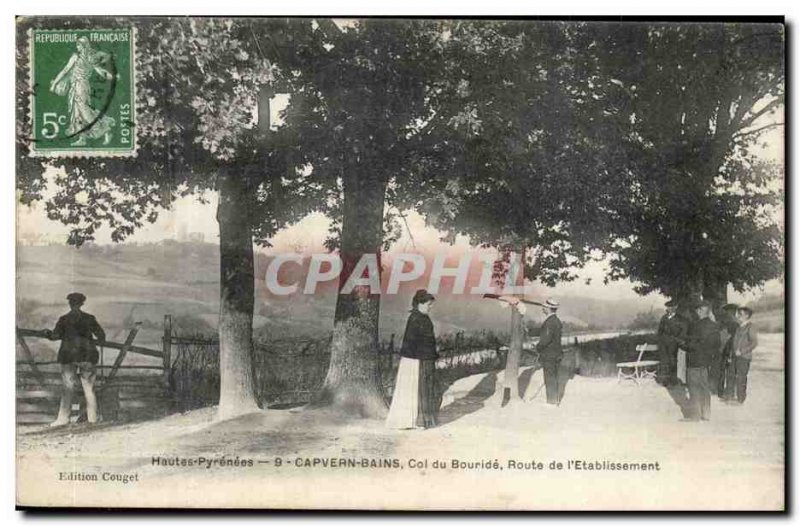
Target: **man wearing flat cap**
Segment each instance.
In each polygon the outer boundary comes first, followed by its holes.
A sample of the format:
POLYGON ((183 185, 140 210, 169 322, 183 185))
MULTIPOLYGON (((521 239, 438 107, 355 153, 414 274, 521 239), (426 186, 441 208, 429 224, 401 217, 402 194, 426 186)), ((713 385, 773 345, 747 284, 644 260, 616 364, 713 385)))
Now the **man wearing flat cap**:
POLYGON ((58 417, 50 426, 60 426, 68 423, 72 405, 72 395, 79 378, 86 399, 87 419, 91 424, 97 421, 97 405, 94 389, 96 365, 99 360, 99 354, 95 342, 104 343, 105 334, 95 317, 82 311, 81 307, 86 300, 86 296, 78 292, 67 294, 70 312, 60 317, 54 330, 46 332, 50 340, 61 340, 57 359, 61 367, 63 388, 58 417))
POLYGON ((560 303, 548 298, 542 305, 542 311, 547 316, 541 328, 540 338, 536 348, 542 364, 545 385, 547 405, 556 406, 560 403, 562 392, 559 385, 559 367, 562 357, 561 341, 562 337, 562 324, 556 313, 560 303))
POLYGON ((677 301, 671 300, 665 304, 666 311, 665 315, 661 318, 658 329, 659 364, 657 380, 661 385, 668 386, 675 384, 677 380, 677 362, 678 342, 686 338, 688 327, 684 319, 677 315, 677 301))
POLYGON ((710 420, 711 386, 709 380, 709 369, 714 354, 718 351, 720 344, 720 330, 718 325, 710 319, 711 305, 706 301, 697 302, 695 311, 698 317, 690 326, 685 347, 687 351, 687 370, 686 374, 690 406, 692 410, 690 416, 684 420, 710 420))

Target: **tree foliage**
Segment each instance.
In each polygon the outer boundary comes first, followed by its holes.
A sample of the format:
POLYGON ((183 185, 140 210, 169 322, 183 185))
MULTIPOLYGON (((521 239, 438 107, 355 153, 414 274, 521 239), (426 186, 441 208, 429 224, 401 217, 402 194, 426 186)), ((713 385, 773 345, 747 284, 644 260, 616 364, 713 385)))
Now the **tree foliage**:
POLYGON ((285 113, 287 127, 294 129, 302 141, 312 175, 327 183, 328 195, 322 206, 334 222, 328 246, 339 251, 342 263, 331 347, 331 361, 323 388, 315 400, 320 404, 332 404, 354 414, 380 418, 386 411, 377 364, 380 292, 361 286, 343 290, 363 256, 373 257, 379 269, 381 250, 398 231, 385 207, 389 191, 405 186, 415 166, 413 162, 419 131, 431 114, 429 93, 442 71, 442 24, 437 21, 360 20, 340 27, 329 21, 315 22, 315 38, 292 57, 291 102, 285 113))
MULTIPOLYGON (((339 28, 331 20, 315 22, 314 38, 304 46, 298 47, 290 61, 293 74, 289 87, 293 96, 285 114, 286 126, 296 131, 303 143, 307 161, 316 177, 330 182, 325 210, 334 222, 328 245, 331 249, 340 248, 342 211, 345 185, 358 186, 395 187, 405 185, 415 166, 409 161, 419 147, 418 134, 431 113, 430 93, 444 67, 441 51, 442 23, 434 21, 360 20, 339 28)), ((385 231, 388 237, 396 234, 396 223, 388 217, 388 224, 385 231)))
POLYGON ((593 258, 608 243, 607 197, 615 182, 610 166, 612 147, 604 138, 604 122, 593 79, 595 75, 579 42, 579 26, 563 23, 480 22, 469 21, 452 23, 448 45, 448 73, 435 95, 441 103, 438 116, 448 118, 427 136, 430 146, 413 194, 406 199, 426 216, 429 224, 450 234, 465 234, 476 244, 499 248, 506 258, 510 251, 526 252, 525 277, 551 285, 575 278, 574 270, 593 258), (440 177, 431 177, 430 172, 439 172, 440 177))
MULTIPOLYGON (((120 159, 75 158, 39 163, 30 160, 27 155, 29 129, 18 132, 18 186, 23 203, 44 199, 49 218, 72 226, 68 242, 77 246, 93 239, 101 226, 110 227, 113 241, 122 241, 146 221, 154 222, 160 210, 169 206, 177 197, 192 194, 203 200, 208 189, 218 192, 217 219, 220 231, 220 400, 217 417, 227 418, 258 409, 254 388, 252 329, 254 298, 253 240, 263 244, 286 223, 305 215, 318 199, 318 186, 295 167, 302 164, 302 152, 290 130, 271 131, 265 122, 258 123, 255 115, 268 104, 270 90, 280 87, 284 74, 264 53, 258 35, 285 35, 288 43, 311 23, 263 20, 196 18, 136 18, 102 22, 135 27, 138 52, 136 59, 136 114, 134 124, 139 145, 137 157, 120 159), (55 166, 62 171, 46 181, 55 166)), ((24 34, 29 24, 43 24, 49 28, 90 26, 98 21, 67 19, 34 19, 19 24, 20 49, 25 52, 24 34)), ((18 78, 24 75, 26 64, 19 62, 18 78)))
POLYGON ((319 198, 319 186, 293 167, 302 164, 302 150, 290 130, 260 131, 255 118, 259 92, 265 86, 281 89, 284 77, 273 58, 263 52, 261 37, 300 31, 297 23, 278 20, 161 18, 103 19, 103 24, 136 27, 136 127, 138 151, 134 158, 76 158, 45 160, 28 158, 28 137, 32 136, 25 116, 29 102, 27 84, 27 29, 34 26, 73 28, 92 27, 99 20, 64 18, 35 18, 18 23, 18 52, 17 187, 22 204, 44 201, 49 218, 72 227, 68 242, 77 246, 94 239, 100 227, 108 227, 113 241, 122 241, 142 226, 157 219, 159 211, 169 207, 176 198, 193 195, 204 201, 207 191, 216 189, 218 169, 229 164, 237 169, 237 176, 246 179, 252 201, 241 206, 253 219, 255 241, 265 244, 284 225, 305 215, 319 198))
POLYGON ((783 27, 778 25, 748 24, 668 24, 648 26, 636 24, 619 27, 598 25, 589 27, 609 95, 609 119, 616 123, 615 143, 625 155, 618 167, 621 185, 613 219, 617 240, 612 251, 610 279, 634 279, 641 294, 656 290, 673 297, 715 293, 722 296, 728 282, 738 290, 758 285, 782 272, 782 233, 774 220, 782 199, 778 166, 764 161, 757 151, 758 142, 766 131, 782 124, 774 120, 784 101, 783 27))

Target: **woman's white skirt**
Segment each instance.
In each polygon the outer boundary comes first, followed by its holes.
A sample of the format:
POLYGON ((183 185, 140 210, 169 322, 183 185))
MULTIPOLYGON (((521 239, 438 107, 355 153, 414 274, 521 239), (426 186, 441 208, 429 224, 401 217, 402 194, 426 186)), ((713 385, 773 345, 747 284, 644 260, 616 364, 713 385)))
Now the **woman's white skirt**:
POLYGON ((419 378, 420 364, 419 360, 405 357, 401 357, 390 409, 385 424, 387 428, 398 429, 412 429, 416 427, 419 408, 419 378))

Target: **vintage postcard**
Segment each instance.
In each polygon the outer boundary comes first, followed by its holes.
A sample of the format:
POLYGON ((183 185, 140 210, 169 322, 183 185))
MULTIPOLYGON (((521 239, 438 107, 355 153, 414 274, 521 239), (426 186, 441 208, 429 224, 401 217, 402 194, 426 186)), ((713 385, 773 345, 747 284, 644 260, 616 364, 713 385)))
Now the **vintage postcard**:
POLYGON ((422 18, 18 17, 16 23, 16 496, 18 507, 215 508, 375 510, 786 510, 786 446, 784 139, 786 33, 782 18, 695 22, 422 18))

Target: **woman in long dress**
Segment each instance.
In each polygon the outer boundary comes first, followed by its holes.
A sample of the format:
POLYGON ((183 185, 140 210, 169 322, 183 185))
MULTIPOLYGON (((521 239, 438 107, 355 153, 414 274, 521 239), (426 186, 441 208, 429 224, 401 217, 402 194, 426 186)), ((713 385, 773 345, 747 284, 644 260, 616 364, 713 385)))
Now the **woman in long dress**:
POLYGON ((415 293, 400 352, 401 357, 391 405, 386 424, 388 428, 401 429, 427 428, 436 426, 439 406, 435 377, 435 361, 437 357, 434 329, 428 313, 435 298, 424 289, 420 289, 415 293))
POLYGON ((93 108, 90 103, 92 74, 96 74, 105 81, 111 81, 115 76, 104 67, 110 60, 110 55, 105 52, 93 49, 86 37, 79 37, 76 44, 76 51, 70 58, 68 62, 51 83, 50 90, 60 96, 67 96, 69 120, 69 124, 66 132, 68 137, 78 136, 73 146, 85 146, 87 138, 95 139, 103 137, 103 145, 110 144, 115 120, 109 116, 100 114, 100 109, 93 108))

